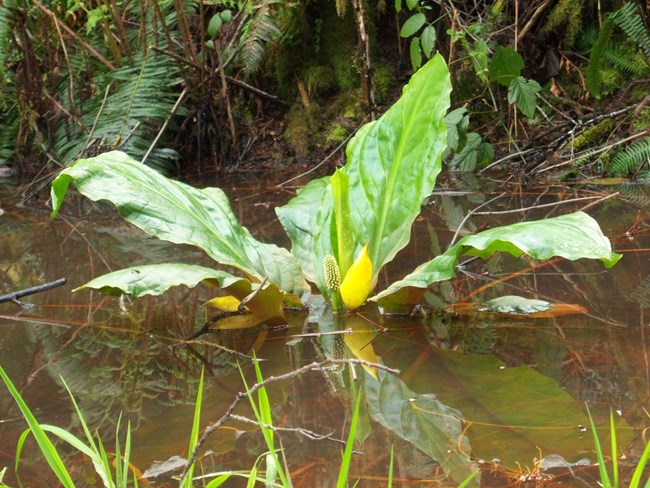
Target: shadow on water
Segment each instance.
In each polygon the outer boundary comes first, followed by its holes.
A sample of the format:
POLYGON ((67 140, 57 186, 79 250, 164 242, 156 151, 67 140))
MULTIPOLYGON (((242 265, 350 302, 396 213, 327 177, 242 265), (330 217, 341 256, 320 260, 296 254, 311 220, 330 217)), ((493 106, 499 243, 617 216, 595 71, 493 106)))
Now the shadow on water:
MULTIPOLYGON (((354 357, 400 370, 399 376, 371 368, 337 366, 311 371, 269 387, 275 425, 288 430, 279 432, 295 486, 334 486, 352 414, 353 396, 365 397, 357 433, 359 454, 352 459, 351 479, 361 479, 360 486, 386 486, 391 445, 395 454, 394 486, 454 486, 458 483, 445 478, 440 463, 458 479, 480 467, 483 486, 518 486, 518 481, 554 475, 571 486, 594 486, 594 470, 582 465, 596 461, 584 406, 586 402, 602 426, 610 408, 618 411, 619 442, 632 459, 642 448, 640 433, 650 422, 645 411, 650 393, 649 326, 650 290, 648 221, 650 188, 631 184, 610 188, 582 185, 505 190, 498 183, 468 179, 442 181, 414 226, 411 245, 388 266, 378 285, 382 287, 447 248, 461 222, 461 234, 521 220, 542 218, 578 210, 591 202, 585 199, 551 207, 545 204, 619 192, 615 197, 588 208, 624 258, 610 271, 593 262, 553 260, 544 266, 505 256, 465 262, 455 280, 430 290, 415 315, 382 318, 383 333, 371 323, 381 320, 372 307, 338 321, 316 304, 311 312, 293 312, 286 327, 212 331, 187 341, 207 321, 203 303, 215 294, 210 288, 179 289, 160 297, 131 301, 72 289, 107 271, 136 264, 177 261, 210 265, 203 253, 153 240, 86 201, 67 206, 65 217, 50 223, 47 211, 13 207, 15 188, 5 184, 0 193, 0 294, 66 276, 68 285, 26 299, 35 306, 25 310, 12 303, 0 304, 0 361, 40 421, 76 431, 78 426, 59 376, 66 379, 90 426, 97 429, 106 445, 112 444, 120 411, 133 427, 133 463, 137 470, 160 475, 147 479, 152 486, 175 486, 173 460, 186 456, 199 373, 205 367, 206 381, 202 427, 220 418, 242 389, 238 361, 250 386, 256 379, 248 357, 255 354, 267 379, 327 358, 354 357), (510 294, 573 306, 574 314, 510 315, 481 310, 470 304, 510 294), (484 204, 470 219, 464 216, 484 204)), ((241 421, 228 423, 208 438, 201 455, 203 470, 250 469, 266 448, 256 426, 241 421)), ((272 209, 291 198, 291 191, 275 192, 252 186, 229 191, 235 212, 258 239, 288 245, 272 209)), ((16 441, 26 427, 9 395, 0 395, 0 468, 8 466, 4 482, 16 486, 13 470, 16 441)), ((19 474, 25 486, 55 486, 34 448, 24 453, 19 474)), ((89 461, 70 451, 66 459, 81 486, 98 484, 89 461)), ((251 418, 251 410, 242 404, 235 413, 251 418)))

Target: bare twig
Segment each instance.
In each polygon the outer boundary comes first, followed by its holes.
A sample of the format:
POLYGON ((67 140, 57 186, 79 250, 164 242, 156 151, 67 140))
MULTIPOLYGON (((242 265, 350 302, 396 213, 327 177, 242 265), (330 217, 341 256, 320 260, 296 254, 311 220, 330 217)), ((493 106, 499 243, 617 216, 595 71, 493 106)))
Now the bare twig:
MULTIPOLYGON (((545 204, 540 204, 521 208, 499 211, 474 212, 474 215, 498 215, 514 213, 519 213, 537 209, 541 208, 552 207, 581 201, 590 200, 596 200, 600 201, 608 199, 614 195, 609 195, 604 197, 600 196, 590 197, 581 197, 568 200, 564 200, 545 204)), ((597 201, 592 204, 598 203, 597 201)))
POLYGON ((167 116, 161 128, 152 143, 143 157, 141 163, 145 162, 156 145, 158 141, 164 132, 170 121, 172 117, 175 113, 187 93, 188 88, 186 86, 179 96, 175 104, 172 108, 170 112, 167 116))
POLYGON ((330 160, 338 151, 344 147, 347 143, 361 127, 365 121, 367 115, 358 127, 347 136, 345 140, 340 143, 337 147, 320 162, 315 166, 304 172, 276 185, 276 187, 281 187, 285 185, 309 174, 316 170, 330 160))
POLYGON ((17 300, 21 297, 30 295, 45 291, 65 284, 66 280, 65 277, 57 280, 25 289, 19 291, 13 292, 6 294, 0 296, 0 303, 7 302, 11 301, 15 303, 22 304, 17 300))
POLYGON ((456 241, 463 227, 466 222, 472 215, 476 215, 478 210, 483 207, 504 196, 506 193, 504 192, 493 198, 483 203, 475 208, 469 212, 467 214, 461 222, 458 227, 455 233, 450 242, 449 247, 451 247, 456 241))

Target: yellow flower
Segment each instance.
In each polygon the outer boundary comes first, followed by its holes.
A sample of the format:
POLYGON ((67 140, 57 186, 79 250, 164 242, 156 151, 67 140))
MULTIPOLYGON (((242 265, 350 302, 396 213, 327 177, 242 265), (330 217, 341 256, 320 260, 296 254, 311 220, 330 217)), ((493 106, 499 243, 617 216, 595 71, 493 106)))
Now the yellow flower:
POLYGON ((348 310, 355 310, 363 304, 371 291, 373 270, 371 261, 368 252, 368 245, 366 244, 362 249, 356 259, 347 272, 340 286, 340 291, 341 297, 348 310))

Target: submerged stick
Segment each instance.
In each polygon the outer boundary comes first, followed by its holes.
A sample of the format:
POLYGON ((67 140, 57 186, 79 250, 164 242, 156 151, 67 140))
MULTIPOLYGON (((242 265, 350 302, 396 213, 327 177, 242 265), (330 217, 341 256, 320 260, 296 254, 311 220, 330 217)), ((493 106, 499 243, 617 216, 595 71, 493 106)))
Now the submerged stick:
POLYGON ((18 302, 19 304, 18 299, 24 296, 30 295, 42 292, 62 285, 66 282, 66 278, 62 278, 51 282, 10 293, 4 295, 0 295, 0 303, 7 302, 18 302))

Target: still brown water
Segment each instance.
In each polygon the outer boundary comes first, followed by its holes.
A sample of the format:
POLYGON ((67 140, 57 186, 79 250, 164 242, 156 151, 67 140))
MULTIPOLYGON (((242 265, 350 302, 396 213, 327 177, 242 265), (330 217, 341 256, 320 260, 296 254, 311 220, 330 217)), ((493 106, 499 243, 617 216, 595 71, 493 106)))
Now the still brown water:
MULTIPOLYGON (((554 475, 573 486, 595 486, 594 470, 581 465, 596 461, 584 405, 588 405, 599 426, 605 426, 610 409, 617 411, 619 444, 631 460, 642 451, 641 431, 649 426, 650 360, 648 356, 650 299, 650 187, 631 184, 506 188, 498 182, 466 177, 441 181, 413 228, 412 243, 386 269, 378 286, 382 287, 444 250, 467 212, 505 192, 465 222, 462 232, 571 212, 591 203, 585 200, 554 206, 539 206, 577 198, 618 194, 587 209, 624 258, 609 271, 598 263, 554 261, 533 270, 526 260, 502 256, 466 264, 455 280, 432 289, 416 317, 384 318, 385 334, 355 316, 345 325, 356 331, 342 343, 335 335, 295 336, 335 330, 332 318, 318 310, 291 315, 288 327, 214 331, 187 342, 207 319, 202 304, 216 293, 208 288, 178 289, 163 296, 132 301, 73 289, 100 274, 136 264, 170 262, 211 263, 200 251, 159 242, 115 218, 109 207, 70 198, 58 220, 50 221, 47 209, 16 208, 17 187, 8 182, 0 186, 0 295, 64 277, 69 281, 65 286, 22 299, 34 307, 0 303, 0 362, 40 422, 57 425, 83 436, 61 379, 67 382, 91 428, 97 430, 109 452, 113 448, 118 417, 132 425, 132 466, 148 476, 140 486, 175 486, 173 460, 186 456, 200 372, 204 367, 206 378, 201 428, 219 419, 243 388, 238 361, 249 385, 255 384, 255 372, 243 355, 260 357, 264 378, 281 374, 340 353, 377 360, 401 373, 380 383, 359 367, 353 376, 348 368, 309 372, 269 387, 275 426, 288 430, 278 432, 295 486, 335 487, 343 441, 348 435, 356 392, 364 394, 350 479, 360 479, 359 486, 386 486, 392 447, 394 454, 394 486, 456 486, 443 476, 437 462, 462 468, 463 459, 482 467, 482 486, 519 486, 517 480, 554 475), (455 302, 491 299, 507 294, 582 306, 586 313, 552 318, 518 318, 453 314, 444 310, 455 302), (445 417, 462 417, 466 443, 445 448, 445 417), (317 440, 296 431, 297 427, 331 438, 317 440), (503 211, 530 207, 535 209, 509 213, 503 211)), ((266 177, 219 185, 228 191, 241 222, 260 240, 288 245, 272 209, 291 198, 294 189, 273 190, 266 177)), ((230 422, 209 437, 202 454, 202 471, 249 470, 267 449, 256 425, 230 422)), ((26 424, 2 384, 0 400, 0 469, 7 467, 4 482, 18 487, 14 469, 16 443, 26 424)), ((25 487, 57 486, 32 444, 22 455, 19 475, 25 487)), ((99 483, 90 463, 77 453, 62 446, 67 464, 81 487, 99 483)), ((244 401, 235 413, 252 418, 244 401)))

